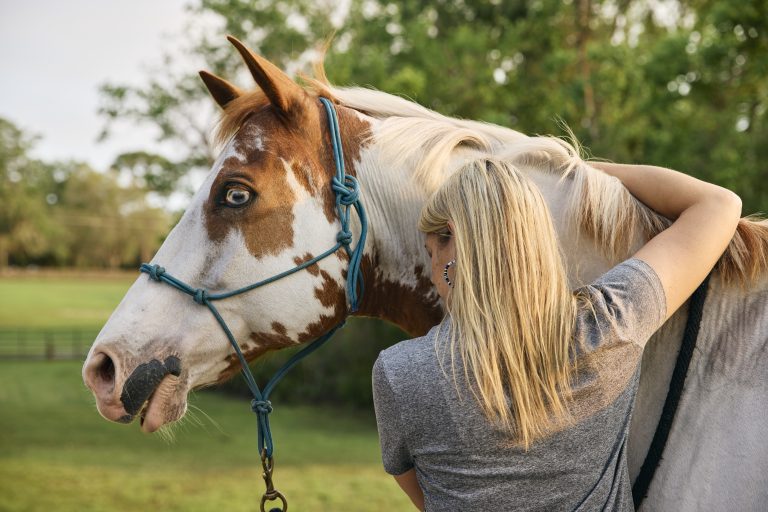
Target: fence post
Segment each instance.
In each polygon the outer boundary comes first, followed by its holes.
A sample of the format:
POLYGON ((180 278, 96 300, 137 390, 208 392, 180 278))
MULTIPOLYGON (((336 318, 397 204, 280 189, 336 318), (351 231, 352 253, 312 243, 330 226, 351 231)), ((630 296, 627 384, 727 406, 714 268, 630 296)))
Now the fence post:
POLYGON ((45 336, 45 359, 49 360, 53 360, 55 356, 55 350, 53 341, 53 337, 51 331, 46 331, 45 336))

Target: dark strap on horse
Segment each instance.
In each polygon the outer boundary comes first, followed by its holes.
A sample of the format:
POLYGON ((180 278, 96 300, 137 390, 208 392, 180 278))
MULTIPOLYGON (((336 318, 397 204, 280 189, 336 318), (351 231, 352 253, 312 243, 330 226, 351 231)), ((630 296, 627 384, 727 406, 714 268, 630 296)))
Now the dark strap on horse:
POLYGON ((682 342, 678 355, 661 416, 648 451, 632 490, 634 505, 637 510, 640 506, 647 493, 657 468, 660 463, 682 393, 691 359, 695 348, 702 317, 703 310, 708 290, 709 281, 711 274, 709 274, 692 295, 689 305, 689 311, 682 342))

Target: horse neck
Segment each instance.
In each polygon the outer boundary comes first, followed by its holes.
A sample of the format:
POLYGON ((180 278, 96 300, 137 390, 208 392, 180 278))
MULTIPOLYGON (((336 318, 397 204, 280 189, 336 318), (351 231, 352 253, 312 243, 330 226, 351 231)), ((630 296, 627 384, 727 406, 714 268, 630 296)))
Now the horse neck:
MULTIPOLYGON (((355 170, 363 189, 370 220, 370 239, 363 261, 363 270, 368 288, 359 314, 390 320, 411 334, 423 333, 440 320, 443 312, 429 279, 430 268, 426 253, 423 248, 424 238, 416 229, 419 213, 428 195, 423 186, 413 179, 413 162, 407 162, 400 166, 383 167, 380 163, 379 153, 383 148, 377 146, 375 134, 378 121, 367 118, 373 136, 360 152, 360 158, 355 163, 355 170)), ((558 238, 562 248, 570 285, 574 288, 591 282, 615 264, 598 249, 592 239, 571 222, 573 215, 569 208, 573 191, 572 179, 561 180, 560 176, 534 166, 524 166, 523 170, 539 188, 550 209, 558 238)), ((456 150, 449 167, 454 167, 471 156, 464 150, 456 150)), ((418 160, 421 155, 412 155, 412 160, 418 160)))
POLYGON ((585 234, 583 230, 572 222, 574 217, 571 207, 573 203, 572 194, 577 193, 573 189, 573 181, 568 179, 562 180, 561 176, 534 166, 522 166, 521 170, 532 180, 539 190, 548 206, 561 250, 570 286, 573 289, 592 282, 610 268, 614 264, 597 246, 592 238, 585 234))
MULTIPOLYGON (((411 335, 416 336, 422 335, 439 322, 444 314, 442 306, 430 280, 430 263, 424 248, 424 235, 417 230, 417 223, 420 211, 427 198, 426 194, 412 182, 410 169, 404 168, 385 168, 379 164, 378 151, 375 141, 364 148, 355 167, 355 171, 363 189, 365 206, 369 221, 369 237, 362 262, 365 290, 358 315, 384 319, 393 323, 411 335)), ((376 121, 371 121, 374 131, 376 121)))
MULTIPOLYGON (((425 237, 416 229, 419 213, 429 194, 413 179, 413 166, 407 163, 401 167, 385 167, 381 165, 375 141, 363 149, 355 166, 355 171, 364 191, 365 205, 369 218, 369 238, 362 265, 366 288, 359 314, 389 320, 412 335, 420 335, 439 322, 444 313, 430 280, 430 263, 423 246, 425 237)), ((570 181, 559 181, 559 177, 535 167, 523 169, 539 188, 551 211, 558 238, 563 250, 570 286, 574 288, 589 283, 611 267, 611 263, 595 246, 593 241, 570 223, 571 214, 568 208, 571 192, 570 181)), ((470 156, 458 151, 450 166, 455 166, 470 156)), ((376 121, 370 121, 375 134, 376 121)))

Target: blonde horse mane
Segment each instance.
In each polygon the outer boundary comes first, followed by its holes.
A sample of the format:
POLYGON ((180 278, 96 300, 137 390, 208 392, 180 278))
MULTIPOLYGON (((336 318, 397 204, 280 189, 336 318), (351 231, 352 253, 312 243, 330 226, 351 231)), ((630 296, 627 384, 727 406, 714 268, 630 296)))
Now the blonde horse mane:
MULTIPOLYGON (((453 159, 464 150, 470 156, 489 154, 500 157, 521 168, 532 167, 572 181, 574 190, 568 206, 573 223, 595 240, 607 258, 615 263, 627 257, 638 239, 645 242, 669 226, 670 221, 652 210, 632 196, 619 180, 592 167, 582 158, 579 146, 557 137, 545 136, 528 136, 514 130, 487 123, 448 117, 403 98, 369 88, 331 86, 320 63, 315 69, 315 78, 304 77, 310 92, 327 97, 342 105, 380 120, 375 136, 381 150, 380 158, 390 165, 410 164, 414 171, 413 178, 429 193, 435 190, 451 172, 453 159)), ((734 237, 714 269, 725 283, 737 283, 746 288, 759 278, 768 274, 768 220, 753 215, 741 219, 734 237)), ((236 100, 223 113, 216 139, 222 142, 235 133, 250 111, 264 105, 265 99, 261 91, 253 91, 236 100)))

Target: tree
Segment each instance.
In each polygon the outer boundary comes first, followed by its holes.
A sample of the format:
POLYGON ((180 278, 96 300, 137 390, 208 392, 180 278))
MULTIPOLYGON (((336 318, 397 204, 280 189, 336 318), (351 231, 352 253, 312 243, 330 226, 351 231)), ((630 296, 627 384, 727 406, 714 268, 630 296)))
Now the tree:
POLYGON ((0 269, 12 264, 73 265, 83 267, 117 267, 127 265, 136 267, 140 261, 147 261, 158 247, 169 226, 169 213, 148 204, 145 189, 119 186, 116 173, 98 173, 82 162, 45 162, 29 157, 35 138, 25 134, 8 120, 0 119, 0 239, 0 269))
POLYGON ((28 156, 36 138, 25 134, 8 120, 0 118, 0 205, 0 268, 7 266, 12 254, 21 259, 30 259, 41 255, 48 250, 47 239, 53 228, 48 212, 53 196, 46 195, 53 185, 51 168, 28 156))
MULTIPOLYGON (((220 28, 212 33, 189 31, 188 52, 200 57, 201 66, 229 78, 243 76, 242 66, 223 38, 229 32, 291 72, 306 66, 317 46, 335 29, 337 33, 326 60, 327 74, 334 83, 369 85, 406 96, 446 114, 489 121, 530 133, 559 133, 562 119, 593 154, 618 161, 651 163, 670 166, 734 189, 742 196, 746 211, 768 207, 765 187, 766 135, 765 120, 768 91, 768 24, 765 1, 672 0, 653 4, 639 0, 522 0, 470 2, 460 0, 398 1, 352 0, 346 12, 310 0, 200 0, 192 12, 217 17, 220 28)), ((173 140, 185 147, 188 158, 159 160, 165 183, 172 184, 183 168, 210 165, 213 155, 205 136, 212 121, 209 99, 192 68, 181 73, 163 70, 141 87, 109 85, 104 90, 106 117, 136 120, 158 126, 160 140, 173 140)), ((174 58, 166 54, 162 63, 172 71, 174 58)))
POLYGON ((169 214, 162 209, 148 205, 146 191, 140 188, 119 186, 114 173, 99 173, 82 163, 70 163, 66 165, 67 179, 62 183, 59 200, 54 207, 67 248, 65 257, 57 259, 56 263, 79 267, 117 268, 123 266, 137 267, 143 261, 148 261, 160 245, 169 227, 169 214))
MULTIPOLYGON (((137 87, 120 84, 106 84, 101 87, 102 101, 99 111, 106 120, 101 139, 109 137, 112 122, 131 122, 149 124, 157 129, 156 141, 170 143, 182 148, 182 156, 175 158, 146 151, 119 155, 113 165, 122 171, 135 177, 137 184, 165 196, 176 187, 181 177, 193 170, 208 170, 213 163, 215 149, 211 147, 208 133, 214 119, 215 111, 194 67, 187 67, 178 71, 174 56, 161 52, 162 65, 149 76, 145 85, 137 87)), ((235 76, 243 72, 238 62, 234 59, 223 35, 231 33, 253 47, 269 54, 271 59, 283 66, 299 59, 303 53, 332 31, 331 17, 335 2, 310 0, 292 0, 288 2, 203 0, 190 10, 197 15, 217 15, 223 24, 223 30, 213 35, 207 34, 191 23, 187 31, 198 35, 186 42, 185 54, 199 57, 198 66, 222 75, 235 76), (257 29, 252 19, 258 19, 261 26, 257 29)))

